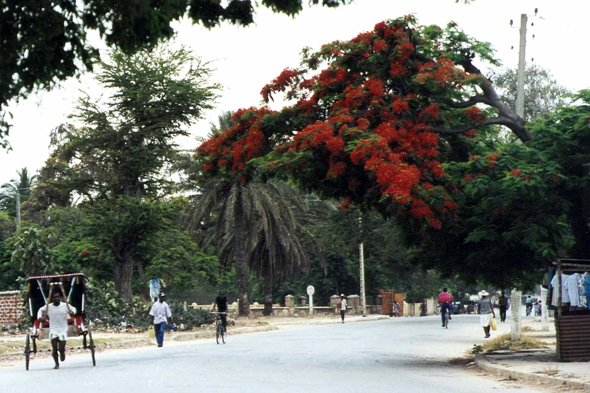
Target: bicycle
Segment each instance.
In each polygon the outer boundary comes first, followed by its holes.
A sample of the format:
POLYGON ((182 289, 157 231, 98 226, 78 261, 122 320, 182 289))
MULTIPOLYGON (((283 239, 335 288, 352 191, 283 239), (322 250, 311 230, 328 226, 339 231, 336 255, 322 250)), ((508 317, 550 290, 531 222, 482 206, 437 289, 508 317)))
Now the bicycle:
POLYGON ((448 329, 449 317, 449 313, 448 309, 445 313, 444 311, 444 325, 446 329, 448 329))
POLYGON ((216 327, 216 341, 218 345, 221 337, 221 339, 224 345, 225 344, 226 336, 222 322, 221 315, 227 315, 227 312, 214 312, 214 314, 217 314, 216 327))

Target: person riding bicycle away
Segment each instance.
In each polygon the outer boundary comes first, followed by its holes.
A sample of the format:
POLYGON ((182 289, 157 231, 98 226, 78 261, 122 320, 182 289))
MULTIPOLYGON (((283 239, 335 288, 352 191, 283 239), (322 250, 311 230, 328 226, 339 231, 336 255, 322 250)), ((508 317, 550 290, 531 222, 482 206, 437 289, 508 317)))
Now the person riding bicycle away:
POLYGON ((171 324, 173 324, 171 311, 169 306, 166 302, 166 296, 164 293, 160 293, 158 301, 154 303, 149 313, 150 316, 152 316, 152 322, 154 326, 158 347, 162 347, 163 345, 165 331, 168 323, 168 317, 170 320, 171 324))
POLYGON ((54 369, 59 369, 59 360, 65 361, 66 342, 68 327, 68 315, 73 316, 76 312, 76 308, 67 304, 67 299, 65 303, 61 303, 61 294, 58 292, 53 292, 51 298, 52 303, 48 304, 40 309, 38 313, 38 317, 40 314, 41 327, 44 321, 49 320, 49 326, 50 330, 49 337, 51 341, 52 349, 52 354, 55 364, 54 369), (58 349, 60 354, 58 361, 58 349))
POLYGON ((222 324, 224 330, 224 334, 227 333, 227 314, 229 306, 227 297, 225 295, 224 291, 220 291, 213 304, 212 311, 214 313, 217 307, 218 313, 226 313, 224 314, 219 314, 222 324))
POLYGON ((447 292, 447 288, 443 288, 443 292, 439 294, 438 299, 439 304, 440 303, 441 307, 441 311, 442 327, 445 327, 445 315, 447 311, 449 314, 449 321, 451 318, 453 297, 447 292))
POLYGON ((485 334, 485 338, 490 338, 490 331, 492 322, 492 318, 495 318, 495 313, 490 300, 488 297, 489 293, 483 289, 479 294, 481 298, 478 305, 478 310, 481 315, 480 318, 480 323, 483 328, 485 334))

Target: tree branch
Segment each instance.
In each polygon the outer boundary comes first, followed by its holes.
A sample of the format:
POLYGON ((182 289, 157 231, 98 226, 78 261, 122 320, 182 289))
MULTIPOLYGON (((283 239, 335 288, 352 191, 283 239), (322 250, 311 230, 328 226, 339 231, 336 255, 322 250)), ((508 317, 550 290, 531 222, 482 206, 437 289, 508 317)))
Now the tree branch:
MULTIPOLYGON (((499 117, 491 118, 483 122, 475 124, 469 124, 462 126, 453 127, 449 129, 436 127, 431 127, 431 130, 442 133, 456 134, 468 131, 483 125, 498 124, 506 126, 523 142, 527 142, 533 139, 532 135, 526 128, 526 122, 504 103, 500 99, 492 84, 486 78, 479 78, 478 86, 483 90, 483 95, 477 95, 466 101, 462 102, 453 102, 448 105, 454 108, 465 108, 479 103, 483 103, 496 108, 499 112, 499 117)), ((473 65, 471 59, 467 58, 461 63, 457 63, 467 72, 473 74, 482 75, 481 71, 473 65)), ((421 61, 425 62, 434 61, 421 54, 415 54, 416 58, 421 61)))
POLYGON ((478 95, 478 96, 473 97, 466 101, 456 102, 457 101, 452 101, 448 104, 450 107, 458 109, 471 107, 472 106, 478 103, 483 103, 489 105, 491 105, 490 100, 486 97, 482 95, 478 95))
MULTIPOLYGON (((430 130, 437 133, 448 134, 461 134, 480 127, 486 125, 503 125, 511 129, 520 138, 519 134, 514 130, 520 127, 519 124, 515 124, 513 120, 506 117, 499 116, 497 117, 489 118, 482 122, 476 123, 470 123, 462 125, 449 128, 442 127, 430 126, 430 130)), ((525 130, 527 133, 529 132, 525 130)))

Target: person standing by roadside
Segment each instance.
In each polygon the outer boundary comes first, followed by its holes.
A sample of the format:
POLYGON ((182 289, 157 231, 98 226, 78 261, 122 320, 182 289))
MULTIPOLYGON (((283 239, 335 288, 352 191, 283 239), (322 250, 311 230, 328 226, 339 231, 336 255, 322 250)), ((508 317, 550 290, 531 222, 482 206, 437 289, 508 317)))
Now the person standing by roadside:
POLYGON ((158 347, 163 347, 164 336, 165 330, 168 323, 168 317, 172 324, 172 316, 169 305, 166 302, 166 296, 164 293, 160 293, 158 301, 154 303, 149 313, 152 318, 152 322, 154 326, 155 333, 158 345, 158 347))
POLYGON ((503 290, 499 299, 499 304, 500 316, 501 322, 505 322, 506 318, 506 313, 508 304, 508 300, 503 290))
POLYGON ((495 314, 489 298, 489 293, 483 289, 479 294, 481 298, 478 305, 480 315, 480 323, 483 329, 485 334, 485 338, 490 338, 490 331, 492 322, 492 318, 495 318, 495 314))
POLYGON ((51 297, 52 303, 41 308, 38 315, 42 314, 41 319, 41 327, 44 321, 49 320, 49 326, 50 330, 49 337, 51 341, 52 349, 52 354, 55 364, 54 369, 59 369, 59 361, 60 360, 65 361, 66 342, 68 326, 68 315, 73 316, 76 312, 75 307, 68 305, 67 302, 63 303, 61 301, 61 296, 59 292, 54 292, 51 297), (58 351, 59 349, 59 360, 58 360, 58 351))
POLYGON ((347 302, 344 294, 341 294, 338 303, 338 308, 340 311, 340 312, 342 323, 344 323, 346 309, 347 307, 347 302))
POLYGON ((393 311, 394 317, 399 317, 400 307, 400 305, 396 300, 393 305, 393 311))

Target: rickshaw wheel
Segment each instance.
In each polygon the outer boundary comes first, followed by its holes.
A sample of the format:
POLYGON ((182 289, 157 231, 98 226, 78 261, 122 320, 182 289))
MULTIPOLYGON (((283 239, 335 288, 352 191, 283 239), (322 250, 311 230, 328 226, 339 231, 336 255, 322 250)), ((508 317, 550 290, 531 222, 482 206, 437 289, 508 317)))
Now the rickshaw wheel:
POLYGON ((94 342, 93 340, 90 326, 88 326, 88 331, 89 345, 91 353, 93 366, 96 366, 95 353, 95 347, 94 342))
POLYGON ((30 354, 30 335, 28 334, 26 335, 25 350, 24 349, 25 360, 26 370, 29 370, 30 354))

